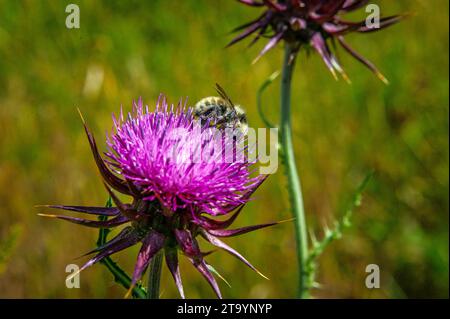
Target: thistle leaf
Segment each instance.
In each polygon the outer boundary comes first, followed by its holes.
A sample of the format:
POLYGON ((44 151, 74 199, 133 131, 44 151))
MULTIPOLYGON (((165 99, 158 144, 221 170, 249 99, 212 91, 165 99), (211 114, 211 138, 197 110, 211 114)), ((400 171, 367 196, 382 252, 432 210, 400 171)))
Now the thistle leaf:
MULTIPOLYGON (((315 277, 316 263, 317 259, 324 251, 334 240, 338 239, 342 236, 344 229, 351 227, 351 218, 353 213, 355 209, 361 205, 362 197, 363 192, 373 175, 373 172, 370 172, 364 179, 355 192, 349 205, 341 219, 338 221, 336 221, 333 228, 325 227, 324 236, 320 241, 315 240, 314 244, 310 250, 308 257, 307 264, 307 270, 310 275, 309 277, 311 281, 311 286, 313 286, 314 281, 315 277)), ((310 235, 315 238, 314 234, 310 235)))

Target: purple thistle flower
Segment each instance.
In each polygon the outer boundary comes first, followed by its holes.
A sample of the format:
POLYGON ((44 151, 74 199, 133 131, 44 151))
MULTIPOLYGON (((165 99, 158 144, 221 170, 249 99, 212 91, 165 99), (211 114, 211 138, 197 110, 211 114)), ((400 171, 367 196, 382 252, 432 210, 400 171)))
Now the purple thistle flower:
POLYGON ((143 107, 142 100, 134 104, 133 111, 125 119, 122 112, 118 119, 114 118, 114 132, 107 139, 108 148, 104 160, 100 155, 94 137, 83 120, 84 126, 95 161, 102 176, 107 190, 116 206, 111 208, 99 207, 50 205, 46 207, 109 217, 106 221, 93 220, 60 215, 41 215, 60 219, 90 227, 107 228, 128 224, 121 232, 102 246, 92 250, 88 254, 96 253, 79 271, 84 269, 119 251, 142 242, 132 278, 132 287, 141 278, 151 260, 160 250, 164 250, 166 263, 175 281, 181 297, 185 297, 178 264, 178 250, 182 251, 213 288, 217 296, 221 298, 219 287, 204 258, 208 253, 201 252, 197 239, 198 234, 213 245, 230 253, 260 274, 243 256, 220 240, 219 237, 231 237, 277 224, 271 223, 232 229, 227 229, 238 216, 246 202, 267 176, 251 177, 251 163, 245 162, 217 160, 213 161, 203 158, 204 153, 218 157, 223 154, 214 154, 210 151, 216 143, 223 143, 223 140, 217 140, 217 131, 207 129, 208 123, 198 129, 199 123, 193 116, 191 108, 187 108, 180 103, 176 108, 168 105, 164 97, 160 95, 155 112, 149 112, 148 106, 143 107), (122 203, 113 190, 134 197, 131 204, 122 203), (227 219, 218 221, 213 217, 220 215, 230 215, 227 219))
POLYGON ((336 41, 352 56, 362 63, 378 76, 381 81, 388 83, 386 79, 374 64, 364 58, 351 48, 344 40, 344 35, 353 32, 366 33, 381 30, 396 23, 405 16, 397 15, 381 18, 378 27, 372 28, 366 25, 366 21, 352 22, 343 19, 341 15, 359 9, 368 3, 369 0, 249 0, 237 0, 243 4, 254 7, 265 7, 265 11, 258 18, 235 29, 234 31, 245 30, 233 39, 227 46, 232 45, 251 35, 256 34, 250 45, 252 45, 262 37, 268 37, 269 41, 261 51, 254 62, 275 46, 282 40, 293 43, 297 46, 297 51, 304 45, 310 46, 317 51, 332 74, 336 79, 339 72, 344 79, 348 80, 347 75, 330 47, 328 41, 332 42, 333 46, 336 41))

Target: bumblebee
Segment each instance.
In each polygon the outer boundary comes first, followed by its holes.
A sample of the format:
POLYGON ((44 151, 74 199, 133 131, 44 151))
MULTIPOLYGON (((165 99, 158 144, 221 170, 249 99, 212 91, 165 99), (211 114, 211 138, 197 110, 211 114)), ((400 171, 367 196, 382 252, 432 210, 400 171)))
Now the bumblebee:
POLYGON ((230 128, 235 129, 240 129, 244 134, 247 132, 248 126, 247 118, 244 110, 238 105, 234 105, 234 104, 224 90, 219 84, 216 84, 216 90, 220 97, 213 96, 204 98, 197 102, 194 108, 193 116, 201 120, 202 126, 209 122, 211 127, 216 127, 220 129, 230 128))

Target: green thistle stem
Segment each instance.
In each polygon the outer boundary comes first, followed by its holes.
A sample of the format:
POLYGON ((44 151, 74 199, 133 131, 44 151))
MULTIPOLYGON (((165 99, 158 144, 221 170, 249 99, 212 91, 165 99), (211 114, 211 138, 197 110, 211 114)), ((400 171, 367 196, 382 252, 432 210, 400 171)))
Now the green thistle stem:
POLYGON ((299 269, 298 294, 299 298, 309 298, 309 274, 306 266, 308 255, 307 230, 300 179, 297 171, 293 143, 292 137, 291 114, 291 89, 292 75, 295 64, 295 48, 287 42, 285 52, 282 71, 281 94, 281 123, 280 127, 281 135, 281 153, 288 180, 288 188, 292 211, 295 218, 295 230, 297 250, 297 260, 299 269))
POLYGON ((160 282, 162 266, 163 254, 162 250, 160 250, 151 260, 149 268, 148 289, 148 293, 147 295, 148 299, 159 299, 160 292, 160 282))

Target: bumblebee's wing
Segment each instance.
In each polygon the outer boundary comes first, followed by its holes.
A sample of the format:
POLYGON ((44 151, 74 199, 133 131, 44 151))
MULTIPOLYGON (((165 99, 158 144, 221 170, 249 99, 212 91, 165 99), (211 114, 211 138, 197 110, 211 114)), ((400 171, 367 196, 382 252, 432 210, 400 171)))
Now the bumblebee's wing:
POLYGON ((226 93, 224 89, 217 83, 216 84, 216 90, 221 97, 226 101, 228 102, 230 106, 234 109, 234 105, 230 98, 229 97, 226 93))

